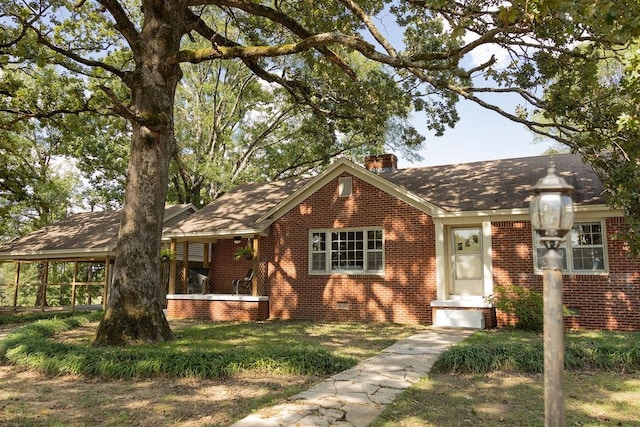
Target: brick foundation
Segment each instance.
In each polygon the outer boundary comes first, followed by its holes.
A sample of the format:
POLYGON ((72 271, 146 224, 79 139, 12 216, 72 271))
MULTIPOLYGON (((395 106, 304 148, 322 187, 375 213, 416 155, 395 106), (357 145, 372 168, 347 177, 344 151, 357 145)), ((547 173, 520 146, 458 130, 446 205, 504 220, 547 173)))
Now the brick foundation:
POLYGON ((267 297, 255 297, 224 295, 167 295, 167 318, 172 319, 198 319, 216 321, 255 321, 266 320, 269 316, 269 302, 267 297))

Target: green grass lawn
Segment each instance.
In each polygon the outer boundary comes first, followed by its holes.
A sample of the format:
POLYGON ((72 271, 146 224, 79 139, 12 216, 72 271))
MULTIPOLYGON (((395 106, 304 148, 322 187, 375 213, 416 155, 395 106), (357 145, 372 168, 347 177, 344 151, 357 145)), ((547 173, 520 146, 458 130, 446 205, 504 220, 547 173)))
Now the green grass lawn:
MULTIPOLYGON (((82 383, 68 389, 75 394, 79 386, 102 387, 96 401, 89 392, 82 401, 69 400, 57 383, 48 385, 45 394, 29 396, 33 400, 51 400, 54 394, 58 400, 47 404, 57 410, 46 412, 50 421, 54 415, 61 420, 83 417, 99 408, 102 423, 106 425, 133 424, 155 416, 160 412, 173 415, 158 419, 159 426, 201 419, 215 405, 215 417, 197 425, 225 425, 259 408, 276 404, 311 384, 377 353, 399 339, 424 330, 423 326, 384 324, 292 322, 218 323, 187 321, 171 322, 176 340, 156 345, 139 345, 123 348, 93 349, 90 344, 100 313, 36 321, 7 335, 0 343, 0 357, 7 363, 44 373, 50 378, 73 374, 78 378, 93 378, 93 386, 82 383), (202 395, 202 389, 210 390, 224 384, 241 395, 230 396, 222 402, 204 403, 206 409, 188 409, 192 401, 182 401, 186 389, 190 395, 210 399, 214 394, 202 395), (152 390, 149 404, 131 410, 121 404, 122 388, 129 394, 146 389, 152 390), (271 380, 258 384, 252 381, 266 378, 271 380)), ((374 422, 372 426, 544 426, 543 346, 541 334, 510 331, 481 331, 443 353, 429 376, 402 393, 374 422)), ((640 333, 587 332, 566 334, 566 372, 564 390, 566 426, 640 426, 640 333)), ((1 402, 8 421, 28 425, 41 425, 22 414, 29 405, 15 393, 1 402)), ((29 390, 38 390, 46 379, 39 378, 29 390)))
MULTIPOLYGON (((401 394, 373 423, 373 427, 388 426, 544 426, 544 389, 542 336, 535 333, 491 331, 477 333, 441 355, 430 375, 401 394)), ((565 340, 565 376, 564 380, 565 426, 640 426, 640 334, 593 331, 567 333, 565 340)))
POLYGON ((276 321, 243 323, 225 322, 179 322, 174 331, 176 339, 170 342, 147 345, 136 345, 120 348, 91 348, 91 341, 100 313, 40 320, 17 329, 0 342, 0 357, 13 364, 52 375, 72 374, 108 378, 148 378, 156 376, 214 378, 249 372, 285 375, 328 375, 350 368, 360 360, 373 355, 401 338, 425 329, 425 327, 374 323, 367 324, 353 323, 284 322, 276 321), (72 332, 79 329, 85 333, 72 332))

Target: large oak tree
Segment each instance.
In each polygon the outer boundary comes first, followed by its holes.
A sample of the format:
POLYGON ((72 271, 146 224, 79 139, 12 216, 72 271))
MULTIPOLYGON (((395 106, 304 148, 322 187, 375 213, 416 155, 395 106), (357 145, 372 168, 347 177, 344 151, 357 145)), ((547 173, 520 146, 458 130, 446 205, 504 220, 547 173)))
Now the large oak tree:
MULTIPOLYGON (((637 35, 633 22, 620 20, 620 16, 638 16, 635 2, 537 0, 504 2, 489 0, 414 0, 387 2, 372 0, 283 1, 217 0, 75 0, 0 0, 0 20, 6 29, 0 37, 3 73, 17 69, 53 64, 66 75, 86 84, 86 90, 78 93, 74 109, 86 111, 108 111, 130 121, 131 141, 126 187, 116 264, 106 313, 96 335, 95 345, 123 344, 133 339, 153 342, 171 339, 171 332, 162 313, 159 280, 159 252, 163 209, 168 183, 170 159, 178 152, 174 124, 175 91, 183 75, 181 65, 238 60, 263 82, 280 87, 327 122, 329 132, 338 117, 354 121, 366 119, 366 92, 353 104, 344 95, 352 88, 373 78, 370 64, 383 64, 380 87, 392 82, 409 96, 417 110, 422 111, 428 127, 440 133, 458 120, 454 105, 461 96, 542 134, 557 138, 579 150, 581 145, 569 136, 579 134, 584 122, 536 120, 526 115, 501 109, 495 95, 515 95, 534 110, 549 110, 540 90, 557 82, 562 69, 548 65, 584 55, 574 48, 580 44, 606 48, 626 43, 637 35), (469 53, 484 46, 503 48, 511 59, 505 63, 491 57, 479 65, 466 61, 469 53), (231 38, 212 16, 221 17, 239 31, 231 38), (396 22, 382 21, 391 16, 396 22)), ((73 113, 74 107, 50 109, 3 109, 4 113, 25 117, 73 113)), ((385 92, 373 93, 377 101, 385 92)), ((2 96, 13 97, 10 89, 2 96)), ((395 95, 388 102, 399 102, 395 95)))
MULTIPOLYGON (((276 180, 317 173, 338 155, 361 161, 366 155, 390 150, 407 158, 418 158, 417 150, 422 140, 407 120, 411 109, 411 98, 379 65, 373 64, 361 68, 361 79, 343 79, 343 72, 331 64, 297 61, 296 71, 309 76, 322 90, 316 90, 326 101, 311 103, 277 84, 265 82, 240 60, 205 62, 182 67, 184 75, 178 87, 174 112, 175 132, 178 149, 171 162, 168 201, 194 204, 199 208, 240 183, 276 180)), ((226 38, 234 37, 239 33, 230 23, 222 21, 226 38)), ((190 41, 189 46, 198 46, 190 41)))

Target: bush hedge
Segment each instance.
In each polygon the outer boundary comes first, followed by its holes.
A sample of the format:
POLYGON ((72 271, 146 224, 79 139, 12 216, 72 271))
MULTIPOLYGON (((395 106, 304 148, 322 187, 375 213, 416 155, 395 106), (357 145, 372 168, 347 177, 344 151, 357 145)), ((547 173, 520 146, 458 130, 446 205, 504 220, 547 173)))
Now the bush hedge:
MULTIPOLYGON (((531 373, 544 372, 544 352, 543 339, 540 334, 499 332, 478 332, 468 339, 444 351, 432 368, 432 373, 484 373, 492 371, 515 371, 531 373)), ((601 331, 597 332, 573 333, 567 334, 565 340, 565 369, 575 371, 601 371, 634 372, 640 371, 640 333, 631 333, 623 334, 601 331)))
POLYGON ((195 342, 192 346, 176 343, 110 348, 94 348, 86 344, 67 344, 53 340, 54 334, 75 328, 89 321, 87 317, 75 316, 73 317, 41 320, 22 327, 8 335, 0 344, 0 357, 11 363, 53 375, 70 374, 115 378, 134 378, 158 376, 220 378, 243 371, 266 372, 273 374, 289 374, 312 375, 332 374, 349 368, 356 363, 355 359, 334 355, 321 347, 309 345, 273 346, 261 346, 257 348, 203 348, 195 342))

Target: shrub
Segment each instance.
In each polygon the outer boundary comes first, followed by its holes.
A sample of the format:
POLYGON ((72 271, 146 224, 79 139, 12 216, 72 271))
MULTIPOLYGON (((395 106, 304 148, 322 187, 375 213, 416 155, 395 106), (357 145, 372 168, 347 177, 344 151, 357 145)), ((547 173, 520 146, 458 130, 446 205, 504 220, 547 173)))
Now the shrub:
MULTIPOLYGON (((512 371, 532 373, 542 373, 544 366, 544 346, 542 337, 539 333, 511 331, 502 331, 498 332, 478 332, 460 343, 450 347, 442 353, 431 369, 431 374, 444 373, 483 373, 495 371, 512 371)), ((570 371, 595 372, 640 372, 640 333, 619 333, 603 331, 589 333, 579 332, 570 333, 565 335, 564 367, 570 371)))
POLYGON ((446 350, 441 355, 432 368, 432 373, 483 373, 495 371, 506 371, 540 373, 544 369, 543 347, 542 342, 534 343, 506 342, 493 342, 489 340, 483 343, 461 343, 446 350))
POLYGON ((495 307, 509 315, 516 318, 515 328, 526 331, 538 332, 542 332, 543 328, 543 296, 540 292, 516 285, 512 285, 508 290, 504 287, 496 287, 496 297, 494 300, 495 307))
POLYGON ((24 367, 53 375, 71 374, 109 378, 142 378, 158 376, 183 377, 221 378, 241 372, 246 372, 297 375, 329 375, 352 367, 356 362, 355 358, 332 353, 325 348, 311 344, 303 344, 242 347, 233 345, 227 348, 204 348, 195 340, 191 343, 170 342, 161 344, 124 347, 93 348, 85 344, 66 344, 52 339, 56 334, 76 328, 93 320, 98 320, 95 315, 76 316, 41 320, 12 331, 0 343, 0 359, 24 367))

